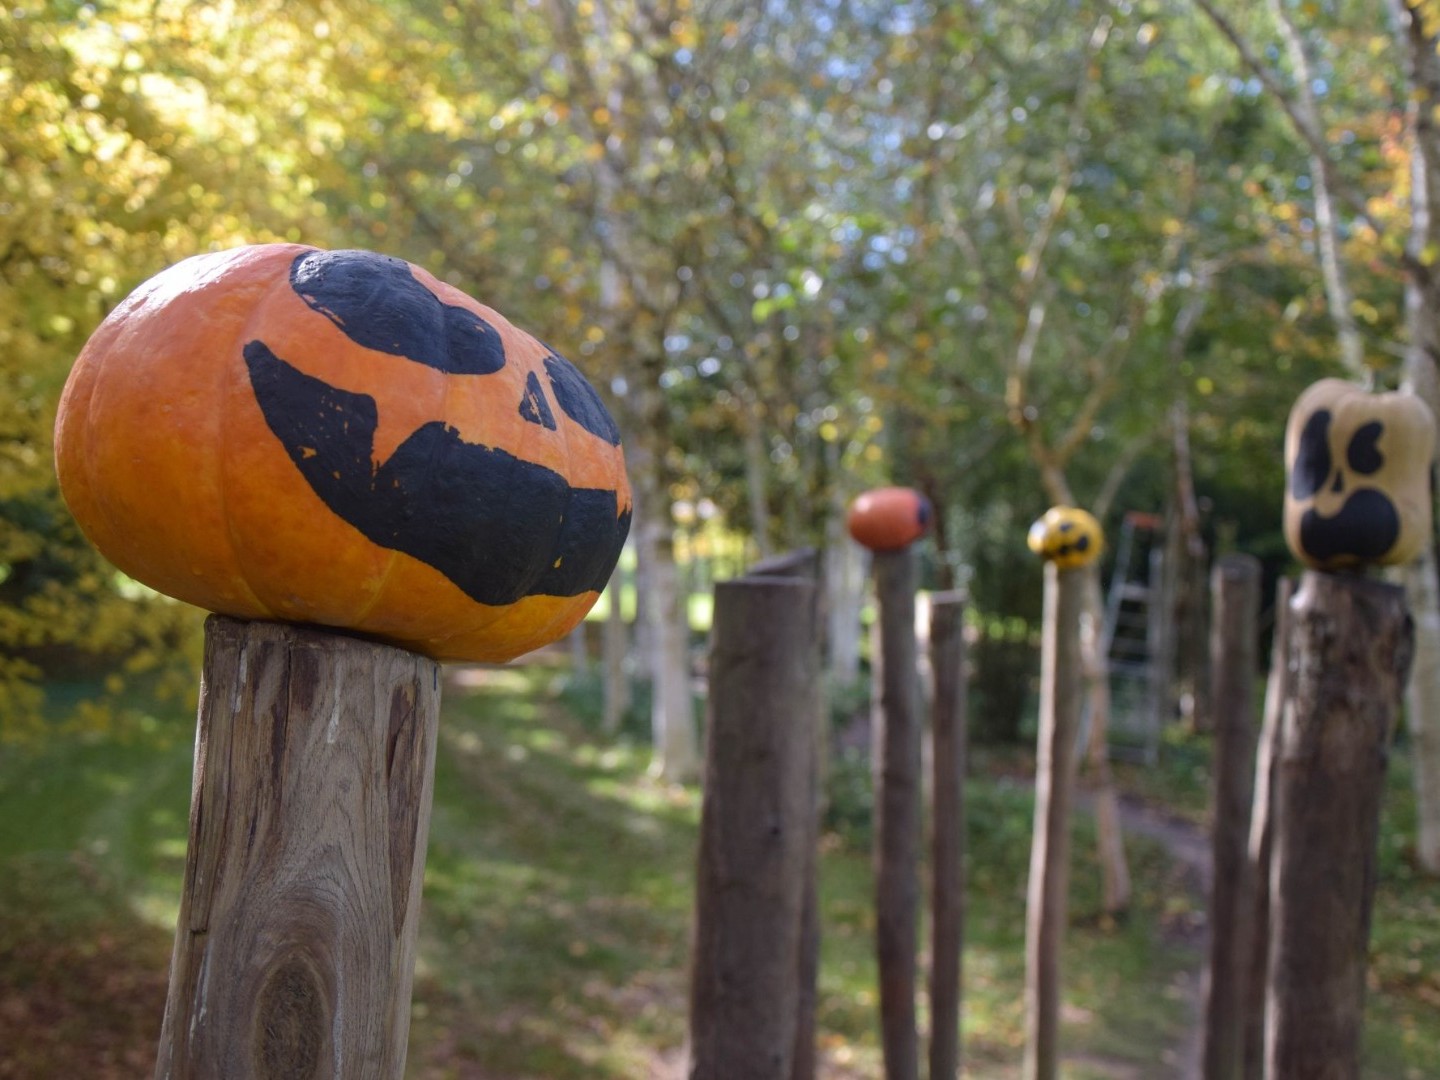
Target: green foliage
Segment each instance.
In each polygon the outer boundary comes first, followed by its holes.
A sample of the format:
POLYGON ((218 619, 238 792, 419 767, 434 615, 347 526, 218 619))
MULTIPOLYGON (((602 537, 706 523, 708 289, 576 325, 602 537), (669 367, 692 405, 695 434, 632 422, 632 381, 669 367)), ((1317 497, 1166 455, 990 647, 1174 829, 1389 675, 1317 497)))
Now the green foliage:
MULTIPOLYGON (((0 697, 8 737, 41 730, 43 677, 73 663, 99 671, 129 660, 177 679, 193 658, 195 617, 119 581, 75 532, 54 488, 49 436, 66 370, 96 322, 143 277, 205 248, 274 239, 376 248, 412 259, 496 307, 579 360, 616 407, 652 502, 708 498, 733 528, 764 531, 774 547, 821 541, 835 509, 861 488, 889 480, 920 485, 938 506, 938 584, 966 583, 984 619, 1036 618, 1039 591, 1021 539, 1030 520, 1065 490, 1085 504, 1119 477, 1113 509, 1162 510, 1174 487, 1164 419, 1175 402, 1188 406, 1197 486, 1212 508, 1211 532, 1278 556, 1279 433, 1296 392, 1335 365, 1332 324, 1316 269, 1314 196, 1306 150, 1257 86, 1233 73, 1231 50, 1193 8, 1077 3, 1060 19, 1045 5, 851 4, 672 3, 663 17, 634 0, 558 5, 316 2, 44 4, 27 0, 0 13, 0 409, 0 697)), ((1390 377, 1406 159, 1395 128, 1401 72, 1360 15, 1306 7, 1302 29, 1322 68, 1335 160, 1387 232, 1357 222, 1343 234, 1369 365, 1390 377)), ((1267 13, 1236 14, 1258 42, 1274 37, 1267 13)))

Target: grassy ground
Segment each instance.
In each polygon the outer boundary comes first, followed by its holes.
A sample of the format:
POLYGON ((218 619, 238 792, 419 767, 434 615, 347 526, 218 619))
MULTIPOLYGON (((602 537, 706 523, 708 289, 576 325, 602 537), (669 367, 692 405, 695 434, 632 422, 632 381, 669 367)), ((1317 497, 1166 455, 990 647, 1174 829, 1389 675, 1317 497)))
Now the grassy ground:
MULTIPOLYGON (((557 694, 551 671, 489 671, 469 686, 447 688, 427 872, 409 1068, 414 1080, 638 1079, 673 1073, 683 1053, 688 941, 699 796, 648 779, 642 737, 606 741, 592 736, 581 697, 557 694)), ((157 725, 179 735, 66 741, 0 760, 0 1080, 145 1075, 153 1058, 183 860, 190 765, 187 717, 157 725)), ((1199 902, 1156 845, 1131 842, 1138 901, 1134 915, 1117 926, 1100 918, 1089 828, 1077 822, 1065 1003, 1066 1077, 1084 1079, 1170 1076, 1167 1057, 1184 1038, 1196 955, 1191 934, 1199 902)), ((1017 1074, 1021 1039, 1024 881, 1029 849, 1030 795, 1023 784, 1002 776, 975 780, 969 788, 970 862, 965 1031, 970 1076, 1003 1079, 1017 1074)), ((826 838, 821 870, 824 930, 819 1034, 827 1078, 879 1076, 863 768, 838 761, 835 828, 826 838)), ((1434 891, 1416 879, 1382 895, 1373 983, 1375 1076, 1400 1080, 1437 1055, 1434 891)), ((1382 868, 1407 866, 1401 821, 1399 839, 1382 853, 1382 868)))

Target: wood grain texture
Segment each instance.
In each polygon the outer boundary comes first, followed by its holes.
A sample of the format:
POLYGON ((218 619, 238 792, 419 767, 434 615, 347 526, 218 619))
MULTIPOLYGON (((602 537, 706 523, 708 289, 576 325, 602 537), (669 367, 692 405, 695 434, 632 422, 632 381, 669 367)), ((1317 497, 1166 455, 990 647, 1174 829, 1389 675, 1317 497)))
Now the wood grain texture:
POLYGON ((1375 883, 1380 806, 1390 742, 1413 652, 1414 631, 1401 587, 1364 579, 1307 570, 1291 603, 1290 660, 1291 691, 1282 718, 1273 807, 1265 1076, 1311 1080, 1358 1080, 1368 939, 1375 883))
POLYGON ((185 880, 156 1074, 158 1080, 398 1080, 404 1071, 416 934, 432 793, 439 694, 438 664, 404 650, 309 628, 212 616, 207 622, 185 880))
POLYGON ((816 586, 813 581, 787 578, 745 578, 716 585, 706 748, 706 780, 702 806, 691 983, 689 1076, 694 1080, 791 1080, 795 1048, 806 880, 814 846, 814 729, 819 700, 816 586))
POLYGON ((1070 814, 1075 778, 1075 751, 1081 704, 1081 669, 1079 619, 1084 599, 1084 570, 1061 570, 1051 561, 1045 564, 1039 723, 1037 746, 1034 825, 1026 908, 1025 1043, 1022 1080, 1054 1080, 1058 1076, 1061 958, 1068 907, 1070 814))
POLYGON ((1220 559, 1212 570, 1211 693, 1214 740, 1211 792, 1211 844, 1213 873, 1209 903, 1210 936, 1204 1011, 1203 1066, 1204 1080, 1235 1080, 1242 1072, 1246 963, 1251 947, 1252 888, 1247 857, 1255 728, 1254 686, 1258 675, 1259 602, 1262 570, 1258 558, 1233 553, 1220 559))

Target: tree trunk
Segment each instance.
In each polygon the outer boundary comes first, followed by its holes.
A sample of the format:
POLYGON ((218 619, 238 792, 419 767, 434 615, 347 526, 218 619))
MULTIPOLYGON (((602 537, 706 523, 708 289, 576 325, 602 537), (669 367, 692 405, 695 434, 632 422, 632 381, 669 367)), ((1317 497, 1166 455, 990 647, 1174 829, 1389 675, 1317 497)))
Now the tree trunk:
POLYGON ((652 685, 651 718, 654 754, 650 771, 656 776, 679 784, 698 778, 700 762, 690 682, 688 618, 684 612, 674 551, 674 531, 671 514, 669 470, 664 463, 668 445, 668 417, 656 375, 652 375, 652 382, 631 392, 636 418, 633 428, 639 433, 632 441, 633 451, 627 450, 635 495, 634 529, 636 534, 637 582, 644 581, 639 596, 646 666, 652 685))
POLYGON ((652 731, 654 742, 653 774, 676 784, 696 780, 700 765, 689 671, 688 619, 683 621, 671 532, 667 524, 653 521, 654 503, 650 503, 641 520, 639 553, 647 565, 646 615, 649 626, 650 670, 652 677, 652 731))
MULTIPOLYGON (((1440 56, 1433 26, 1427 27, 1417 0, 1389 0, 1409 84, 1409 121, 1411 133, 1411 231, 1407 248, 1405 298, 1407 332, 1404 389, 1419 396, 1440 418, 1440 277, 1427 253, 1440 247, 1440 116, 1440 56)), ((1430 874, 1440 874, 1440 585, 1437 581, 1437 561, 1433 550, 1405 570, 1405 587, 1416 624, 1414 673, 1407 698, 1408 723, 1413 747, 1413 776, 1417 807, 1418 855, 1421 866, 1430 874)))
POLYGON ((1087 767, 1094 808, 1098 859, 1102 878, 1102 909, 1108 915, 1115 916, 1127 910, 1131 896, 1131 885, 1124 845, 1118 797, 1110 769, 1108 731, 1111 706, 1108 657, 1104 653, 1104 603, 1098 563, 1085 570, 1085 609, 1081 616, 1081 651, 1088 688, 1091 721, 1087 767))
POLYGON ((343 1080, 398 1080, 404 1072, 419 905, 431 804, 440 672, 435 662, 404 650, 308 628, 211 616, 207 621, 186 868, 156 1080, 243 1080, 295 1076, 343 1080))
POLYGON ((963 936, 965 880, 964 858, 965 840, 964 797, 967 743, 967 690, 963 617, 966 601, 963 593, 942 593, 931 596, 930 648, 935 691, 932 715, 932 824, 931 887, 932 937, 930 983, 931 1040, 929 1050, 930 1076, 936 1080, 951 1080, 959 1075, 961 1056, 961 1009, 963 993, 963 936))
POLYGON ((1401 588, 1363 579, 1306 571, 1292 603, 1290 662, 1293 688, 1282 719, 1273 832, 1266 1077, 1303 1077, 1307 1080, 1354 1080, 1358 1078, 1369 923, 1375 883, 1380 806, 1389 745, 1413 651, 1413 630, 1401 588))
POLYGON ((602 634, 602 648, 604 679, 604 693, 602 730, 608 735, 618 735, 632 702, 630 676, 628 666, 628 634, 622 604, 624 574, 618 565, 607 587, 607 612, 602 634))
POLYGON ((1189 430, 1190 424, 1188 405, 1182 391, 1171 407, 1172 449, 1174 464, 1174 511, 1167 522, 1166 551, 1167 609, 1171 627, 1170 648, 1173 671, 1171 703, 1178 699, 1181 719, 1194 730, 1198 730, 1208 709, 1207 589, 1202 588, 1206 580, 1207 550, 1203 535, 1199 502, 1195 492, 1189 430))
POLYGON ((795 1049, 806 868, 814 847, 814 724, 819 702, 816 587, 812 580, 754 576, 716 585, 706 752, 706 780, 701 821, 690 1017, 691 1042, 689 1074, 691 1080, 791 1080, 795 1049))
POLYGON ((886 1080, 915 1080, 919 1073, 916 1018, 918 873, 918 848, 920 832, 921 733, 915 630, 916 554, 909 548, 900 551, 875 553, 874 562, 880 633, 881 691, 875 763, 875 820, 876 938, 882 1042, 886 1080))
POLYGON ((1069 823, 1075 766, 1075 746, 1078 731, 1081 669, 1078 622, 1084 604, 1085 572, 1059 569, 1052 563, 1045 564, 1045 596, 1043 617, 1039 727, 1037 746, 1034 823, 1026 915, 1025 1047, 1022 1074, 1023 1080, 1056 1080, 1059 1063, 1059 1009, 1061 985, 1061 958, 1068 903, 1069 823))
POLYGON ((1290 686, 1288 671, 1291 597, 1293 593, 1293 581, 1282 577, 1276 588, 1273 641, 1260 738, 1256 757, 1255 782, 1247 855, 1252 900, 1250 925, 1252 945, 1245 963, 1247 971, 1245 996, 1240 1008, 1244 1023, 1243 1077, 1247 1080, 1262 1080, 1264 1059, 1265 995, 1269 941, 1270 884, 1269 880, 1274 819, 1275 766, 1278 760, 1280 725, 1290 686))
POLYGON ((746 389, 741 396, 745 414, 743 438, 747 501, 751 519, 751 530, 760 558, 768 558, 771 553, 771 528, 767 490, 768 458, 762 426, 763 418, 753 390, 746 389))
POLYGON ((1215 737, 1212 770, 1212 887, 1209 906, 1210 951, 1205 1002, 1203 1073, 1205 1080, 1237 1080, 1242 1071, 1246 961, 1251 945, 1250 919, 1252 906, 1247 857, 1254 737, 1254 687, 1257 674, 1259 596, 1262 567, 1253 556, 1236 554, 1223 557, 1212 571, 1213 621, 1211 638, 1212 706, 1215 737))
POLYGON ((589 674, 589 653, 584 619, 578 623, 567 637, 567 647, 572 673, 576 676, 582 677, 589 674))
MULTIPOLYGON (((847 689, 854 686, 859 677, 861 644, 861 610, 863 606, 865 579, 864 550, 848 536, 845 525, 846 507, 842 491, 837 482, 832 488, 832 505, 827 519, 824 576, 826 598, 828 669, 837 687, 847 689)), ((827 467, 832 478, 839 473, 839 443, 826 443, 827 467)))

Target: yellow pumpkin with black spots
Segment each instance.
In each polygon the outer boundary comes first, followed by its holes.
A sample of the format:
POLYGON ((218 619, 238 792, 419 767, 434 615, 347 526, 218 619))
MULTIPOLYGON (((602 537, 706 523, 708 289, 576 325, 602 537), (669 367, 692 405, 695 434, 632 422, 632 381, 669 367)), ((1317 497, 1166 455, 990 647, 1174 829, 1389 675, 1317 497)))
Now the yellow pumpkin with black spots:
POLYGON ((406 261, 373 253, 275 243, 187 258, 141 286, 103 321, 78 357, 63 394, 56 429, 57 469, 63 494, 83 531, 118 568, 161 592, 226 615, 322 624, 366 634, 445 660, 504 661, 566 634, 593 605, 616 563, 630 523, 631 499, 618 430, 593 388, 567 360, 490 308, 406 261))
POLYGON ((1430 467, 1435 445, 1435 421, 1428 407, 1417 396, 1397 392, 1375 393, 1333 377, 1313 384, 1299 396, 1288 418, 1285 440, 1287 480, 1283 511, 1284 532, 1290 549, 1301 562, 1314 569, 1331 570, 1407 563, 1418 556, 1431 537, 1430 467))
POLYGON ((1065 506, 1057 506, 1050 509, 1032 524, 1027 536, 1027 547, 1047 561, 1055 563, 1060 569, 1072 569, 1089 565, 1099 558, 1104 548, 1103 533, 1099 524, 1093 516, 1083 509, 1065 506))

